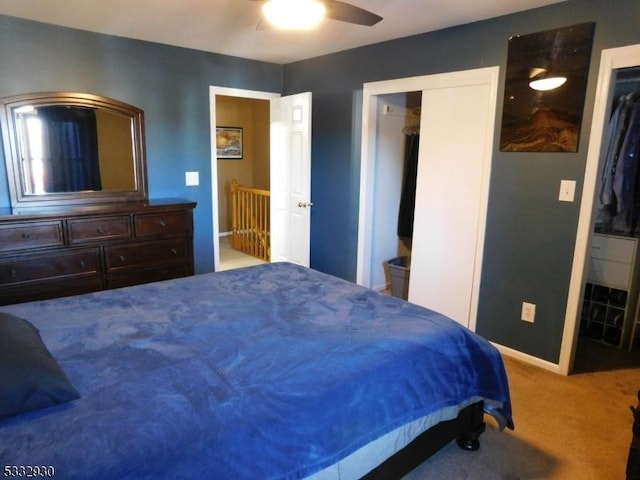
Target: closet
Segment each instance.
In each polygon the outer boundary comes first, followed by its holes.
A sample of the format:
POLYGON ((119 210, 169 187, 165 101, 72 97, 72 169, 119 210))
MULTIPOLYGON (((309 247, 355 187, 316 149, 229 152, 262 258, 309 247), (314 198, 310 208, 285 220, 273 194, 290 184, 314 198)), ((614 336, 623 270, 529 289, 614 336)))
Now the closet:
POLYGON ((410 268, 411 248, 415 198, 415 188, 420 121, 420 112, 421 92, 408 92, 380 96, 378 107, 378 124, 376 170, 375 180, 376 206, 373 220, 371 286, 377 290, 387 290, 391 287, 392 275, 398 273, 393 267, 410 268), (390 260, 398 260, 396 265, 389 266, 390 260))
POLYGON ((606 344, 632 350, 638 329, 637 322, 638 298, 640 286, 640 164, 638 160, 640 153, 640 67, 617 69, 611 90, 610 113, 604 132, 601 152, 599 185, 596 191, 596 220, 591 242, 580 329, 581 336, 606 344))
MULTIPOLYGON (((435 310, 471 329, 475 329, 483 252, 498 84, 498 66, 368 83, 363 85, 363 113, 360 176, 357 282, 372 288, 378 287, 375 276, 383 262, 398 255, 397 219, 403 170, 386 168, 380 161, 388 148, 382 119, 390 113, 386 106, 387 99, 410 92, 420 92, 420 131, 414 218, 411 245, 411 265, 408 296, 410 302, 435 310), (382 236, 392 245, 384 256, 381 246, 382 236), (396 185, 396 192, 392 199, 387 185, 396 185), (393 219, 387 223, 380 222, 381 217, 393 219)), ((401 128, 393 128, 400 154, 393 157, 402 164, 405 139, 401 128)))

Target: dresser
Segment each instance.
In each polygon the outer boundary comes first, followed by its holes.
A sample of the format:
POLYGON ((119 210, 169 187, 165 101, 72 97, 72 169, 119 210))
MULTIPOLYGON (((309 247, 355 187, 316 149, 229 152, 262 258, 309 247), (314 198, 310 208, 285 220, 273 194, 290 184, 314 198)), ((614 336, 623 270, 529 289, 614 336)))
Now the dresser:
POLYGON ((589 338, 620 347, 631 344, 631 335, 637 308, 640 270, 639 265, 638 239, 612 235, 594 234, 591 243, 591 247, 581 322, 581 334, 589 338))
POLYGON ((174 199, 138 202, 124 202, 39 214, 0 215, 0 305, 72 295, 192 275, 194 271, 193 250, 193 212, 196 202, 174 199))

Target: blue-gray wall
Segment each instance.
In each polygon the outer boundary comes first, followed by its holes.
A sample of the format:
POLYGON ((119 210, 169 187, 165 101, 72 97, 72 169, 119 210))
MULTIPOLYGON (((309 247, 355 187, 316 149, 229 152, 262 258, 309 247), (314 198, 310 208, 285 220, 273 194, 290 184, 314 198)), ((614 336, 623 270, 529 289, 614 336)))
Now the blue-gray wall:
MULTIPOLYGON (((502 93, 509 37, 590 21, 597 23, 579 152, 569 154, 499 153, 497 127, 494 146, 488 219, 477 331, 493 341, 552 362, 558 361, 569 283, 600 53, 601 49, 640 43, 640 2, 634 0, 570 0, 562 4, 281 66, 61 28, 0 16, 0 97, 34 91, 66 90, 102 94, 144 108, 146 117, 150 196, 155 197, 181 197, 197 201, 195 250, 198 273, 212 269, 210 158, 208 85, 289 93, 313 91, 312 198, 315 204, 312 214, 311 267, 351 280, 355 280, 358 218, 360 123, 362 83, 496 65, 500 65, 502 93), (578 179, 576 203, 557 202, 560 179, 578 179), (519 321, 522 300, 537 303, 536 323, 532 325, 519 321), (184 187, 183 171, 198 170, 201 174, 201 187, 184 187)), ((9 205, 6 177, 0 160, 0 208, 9 205)), ((503 109, 500 95, 498 120, 503 109)))
MULTIPOLYGON (((198 202, 194 215, 196 273, 213 270, 210 124, 209 109, 209 85, 255 90, 278 92, 282 90, 283 66, 227 56, 57 27, 0 15, 0 97, 32 92, 51 91, 72 91, 104 95, 136 106, 144 110, 145 115, 149 192, 150 198, 177 197, 198 202), (200 171, 200 187, 185 187, 184 171, 200 171)), ((0 153, 0 209, 10 205, 3 153, 0 153)))
POLYGON ((284 66, 285 93, 313 91, 312 218, 312 267, 355 280, 357 241, 360 130, 356 120, 361 114, 360 94, 363 83, 384 80, 498 65, 501 69, 497 118, 477 331, 493 341, 554 363, 558 363, 566 310, 581 193, 601 49, 640 43, 640 1, 633 0, 570 0, 557 5, 458 27, 347 51, 284 66), (498 147, 505 72, 509 37, 576 24, 585 22, 596 22, 592 61, 578 153, 502 153, 498 147), (575 203, 557 202, 560 179, 576 179, 578 184, 575 203), (522 300, 537 304, 535 325, 520 321, 522 300))

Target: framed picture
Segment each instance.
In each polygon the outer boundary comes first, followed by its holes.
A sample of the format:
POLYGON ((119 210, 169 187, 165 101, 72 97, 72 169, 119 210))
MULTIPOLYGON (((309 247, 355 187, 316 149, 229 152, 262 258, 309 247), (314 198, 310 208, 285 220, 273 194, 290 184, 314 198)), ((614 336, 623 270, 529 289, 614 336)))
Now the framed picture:
POLYGON ((238 127, 216 127, 216 137, 217 159, 243 159, 243 129, 238 127))
POLYGON ((552 30, 513 37, 509 39, 500 148, 504 152, 577 152, 595 24, 591 22, 552 30))

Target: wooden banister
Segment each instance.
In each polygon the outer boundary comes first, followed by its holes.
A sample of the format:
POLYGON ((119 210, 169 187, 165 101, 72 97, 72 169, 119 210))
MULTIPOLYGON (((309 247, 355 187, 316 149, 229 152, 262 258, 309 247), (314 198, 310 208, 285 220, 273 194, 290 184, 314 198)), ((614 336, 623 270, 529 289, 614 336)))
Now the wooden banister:
POLYGON ((266 261, 270 261, 270 191, 241 186, 233 179, 230 185, 232 212, 232 248, 266 261))

